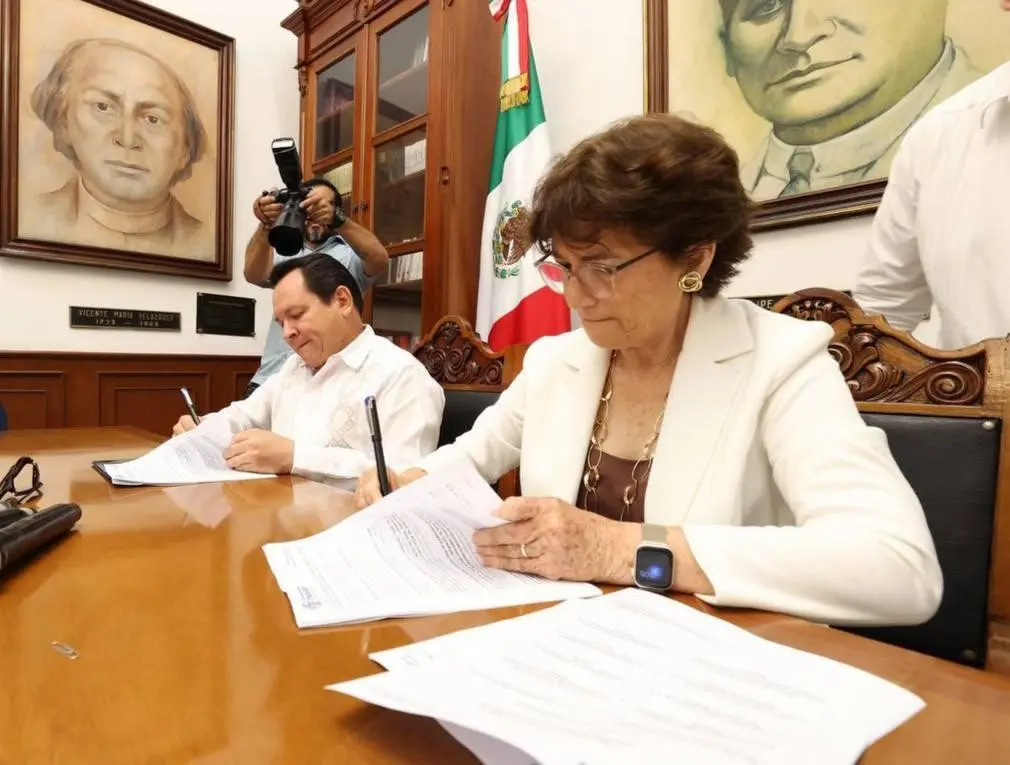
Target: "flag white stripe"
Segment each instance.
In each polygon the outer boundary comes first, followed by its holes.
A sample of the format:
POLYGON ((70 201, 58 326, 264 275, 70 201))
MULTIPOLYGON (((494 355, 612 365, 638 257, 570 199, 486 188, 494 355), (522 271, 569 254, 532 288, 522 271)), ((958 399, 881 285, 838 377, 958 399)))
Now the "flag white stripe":
POLYGON ((511 2, 508 9, 506 30, 508 47, 507 52, 508 75, 506 79, 510 79, 519 76, 520 72, 519 34, 518 3, 511 2))

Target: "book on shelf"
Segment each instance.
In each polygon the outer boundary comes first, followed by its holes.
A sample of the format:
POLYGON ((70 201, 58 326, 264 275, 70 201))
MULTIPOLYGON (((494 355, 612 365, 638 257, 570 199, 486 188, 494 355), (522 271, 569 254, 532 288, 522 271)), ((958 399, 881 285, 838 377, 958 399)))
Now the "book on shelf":
POLYGON ((388 263, 387 284, 393 285, 420 280, 423 276, 423 252, 414 252, 391 258, 388 263))

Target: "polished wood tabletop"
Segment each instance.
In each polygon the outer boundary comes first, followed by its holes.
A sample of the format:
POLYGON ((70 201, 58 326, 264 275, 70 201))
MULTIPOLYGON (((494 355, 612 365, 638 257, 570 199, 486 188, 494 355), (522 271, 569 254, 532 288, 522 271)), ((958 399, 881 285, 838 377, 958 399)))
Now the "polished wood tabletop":
MULTIPOLYGON (((0 433, 0 470, 23 454, 37 458, 45 485, 40 507, 68 500, 80 504, 84 513, 76 532, 0 581, 0 764, 105 765, 311 763, 472 765, 477 761, 433 721, 377 708, 323 689, 323 685, 382 671, 368 659, 368 653, 534 610, 530 607, 383 622, 342 628, 299 631, 261 551, 262 544, 307 536, 334 524, 352 512, 349 494, 327 486, 289 477, 227 484, 161 488, 113 488, 89 466, 94 459, 138 456, 158 442, 154 436, 129 428, 0 433), (53 647, 54 641, 77 651, 74 659, 53 647)), ((1006 763, 1010 754, 1010 681, 781 615, 717 610, 685 597, 685 601, 772 640, 860 667, 910 689, 928 702, 925 710, 865 753, 864 764, 1006 763)))

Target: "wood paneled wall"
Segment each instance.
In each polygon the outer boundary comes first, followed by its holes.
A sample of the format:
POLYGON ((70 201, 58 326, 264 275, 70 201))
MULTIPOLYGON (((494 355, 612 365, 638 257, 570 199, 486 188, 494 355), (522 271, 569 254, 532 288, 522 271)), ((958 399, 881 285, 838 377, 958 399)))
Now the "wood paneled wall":
POLYGON ((0 401, 6 410, 10 429, 110 426, 134 426, 151 432, 167 434, 185 409, 179 389, 184 386, 189 388, 199 412, 216 411, 242 396, 259 363, 259 357, 223 356, 2 352, 0 356, 0 401))

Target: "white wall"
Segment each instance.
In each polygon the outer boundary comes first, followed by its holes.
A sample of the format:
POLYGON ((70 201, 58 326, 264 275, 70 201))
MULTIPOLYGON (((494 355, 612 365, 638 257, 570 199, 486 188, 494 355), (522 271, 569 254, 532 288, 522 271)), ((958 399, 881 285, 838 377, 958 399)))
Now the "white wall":
MULTIPOLYGON (((250 207, 256 193, 278 182, 268 142, 277 135, 297 135, 299 103, 295 71, 296 39, 279 24, 295 5, 289 0, 147 0, 154 5, 236 38, 236 110, 234 154, 233 281, 226 283, 0 258, 0 287, 7 320, 0 323, 0 349, 231 354, 259 354, 271 312, 268 292, 245 283, 241 275, 244 244, 255 224, 250 207), (257 298, 257 336, 250 339, 195 334, 195 294, 202 290, 257 298), (72 304, 182 312, 182 333, 68 329, 68 306, 72 304)), ((528 0, 534 43, 553 145, 559 152, 616 119, 642 112, 644 100, 643 14, 639 0, 528 0)), ((726 294, 750 296, 786 293, 804 287, 852 288, 871 218, 861 218, 759 234, 754 254, 726 294)), ((919 336, 929 343, 934 333, 927 326, 919 336)))
MULTIPOLYGON (((531 32, 554 150, 563 151, 585 136, 622 117, 641 113, 644 108, 644 23, 641 2, 631 0, 529 0, 531 32)), ((842 290, 852 288, 868 236, 871 218, 864 216, 845 220, 757 234, 754 253, 725 293, 730 296, 754 296, 784 294, 806 287, 824 287, 842 290)), ((927 322, 915 334, 928 344, 935 339, 935 327, 927 322)))
POLYGON ((579 140, 618 119, 642 112, 644 103, 643 28, 642 3, 638 0, 527 0, 530 17, 529 23, 552 147, 555 152, 566 151, 579 140))
POLYGON ((0 349, 102 352, 141 352, 246 355, 258 355, 262 349, 271 309, 269 292, 246 284, 242 276, 244 246, 256 223, 251 211, 256 194, 279 183, 269 141, 278 136, 298 136, 299 98, 296 71, 297 39, 279 24, 296 6, 289 0, 145 0, 155 6, 236 38, 233 249, 233 278, 231 283, 0 258, 0 286, 4 318, 0 325, 0 349), (257 337, 248 339, 195 334, 195 294, 200 291, 257 298, 257 337), (120 329, 68 329, 69 305, 80 305, 182 312, 182 332, 150 332, 120 329))

